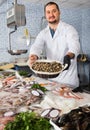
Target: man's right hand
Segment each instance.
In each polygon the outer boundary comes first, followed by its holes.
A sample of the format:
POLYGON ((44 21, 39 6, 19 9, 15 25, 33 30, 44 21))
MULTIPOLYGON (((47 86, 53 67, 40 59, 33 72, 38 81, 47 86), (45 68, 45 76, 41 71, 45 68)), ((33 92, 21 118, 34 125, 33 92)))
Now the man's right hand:
POLYGON ((32 55, 31 54, 29 58, 29 62, 30 68, 34 62, 38 59, 38 56, 33 54, 32 55))

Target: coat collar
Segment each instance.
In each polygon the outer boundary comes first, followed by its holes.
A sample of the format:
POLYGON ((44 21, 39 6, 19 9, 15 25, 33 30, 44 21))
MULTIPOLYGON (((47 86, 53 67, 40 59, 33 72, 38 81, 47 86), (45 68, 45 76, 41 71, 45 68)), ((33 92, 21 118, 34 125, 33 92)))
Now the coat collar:
MULTIPOLYGON (((52 39, 55 39, 60 33, 60 31, 62 27, 62 22, 60 21, 55 32, 54 36, 52 37, 51 35, 52 39)), ((46 28, 46 32, 50 32, 50 29, 48 25, 46 28)))

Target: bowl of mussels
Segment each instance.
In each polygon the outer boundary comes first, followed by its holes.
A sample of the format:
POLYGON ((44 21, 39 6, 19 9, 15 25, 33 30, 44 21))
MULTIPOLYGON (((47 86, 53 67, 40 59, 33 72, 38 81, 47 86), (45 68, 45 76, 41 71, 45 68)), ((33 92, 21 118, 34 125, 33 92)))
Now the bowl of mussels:
POLYGON ((66 67, 67 66, 65 66, 58 61, 50 60, 46 60, 40 59, 42 60, 36 60, 31 67, 31 70, 38 76, 42 78, 54 78, 58 76, 66 67))

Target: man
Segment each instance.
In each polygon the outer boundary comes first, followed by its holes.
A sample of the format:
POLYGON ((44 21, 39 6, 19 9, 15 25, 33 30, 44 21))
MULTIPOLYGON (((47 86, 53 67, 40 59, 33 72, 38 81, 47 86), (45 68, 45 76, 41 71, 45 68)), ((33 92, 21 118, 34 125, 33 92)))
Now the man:
POLYGON ((48 23, 48 26, 39 33, 36 39, 34 44, 31 47, 30 51, 30 55, 29 59, 30 67, 40 56, 41 51, 45 46, 46 55, 47 59, 60 61, 62 63, 65 65, 66 64, 68 64, 67 68, 61 74, 60 73, 58 77, 52 79, 54 80, 61 83, 61 84, 65 84, 70 86, 73 87, 78 87, 79 83, 79 81, 77 71, 77 55, 79 54, 80 48, 79 37, 77 32, 75 29, 75 28, 68 24, 61 21, 60 19, 60 15, 61 13, 58 6, 55 2, 50 2, 46 4, 44 8, 45 16, 48 23))

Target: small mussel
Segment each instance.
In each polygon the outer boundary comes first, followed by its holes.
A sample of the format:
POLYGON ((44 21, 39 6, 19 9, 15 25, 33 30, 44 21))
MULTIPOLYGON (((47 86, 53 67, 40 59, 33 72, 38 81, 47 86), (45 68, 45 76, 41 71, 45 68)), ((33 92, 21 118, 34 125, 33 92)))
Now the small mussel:
POLYGON ((63 129, 64 130, 90 130, 90 106, 83 106, 81 107, 80 107, 76 109, 71 110, 69 113, 65 114, 64 114, 55 121, 55 123, 58 127, 62 127, 63 129))

